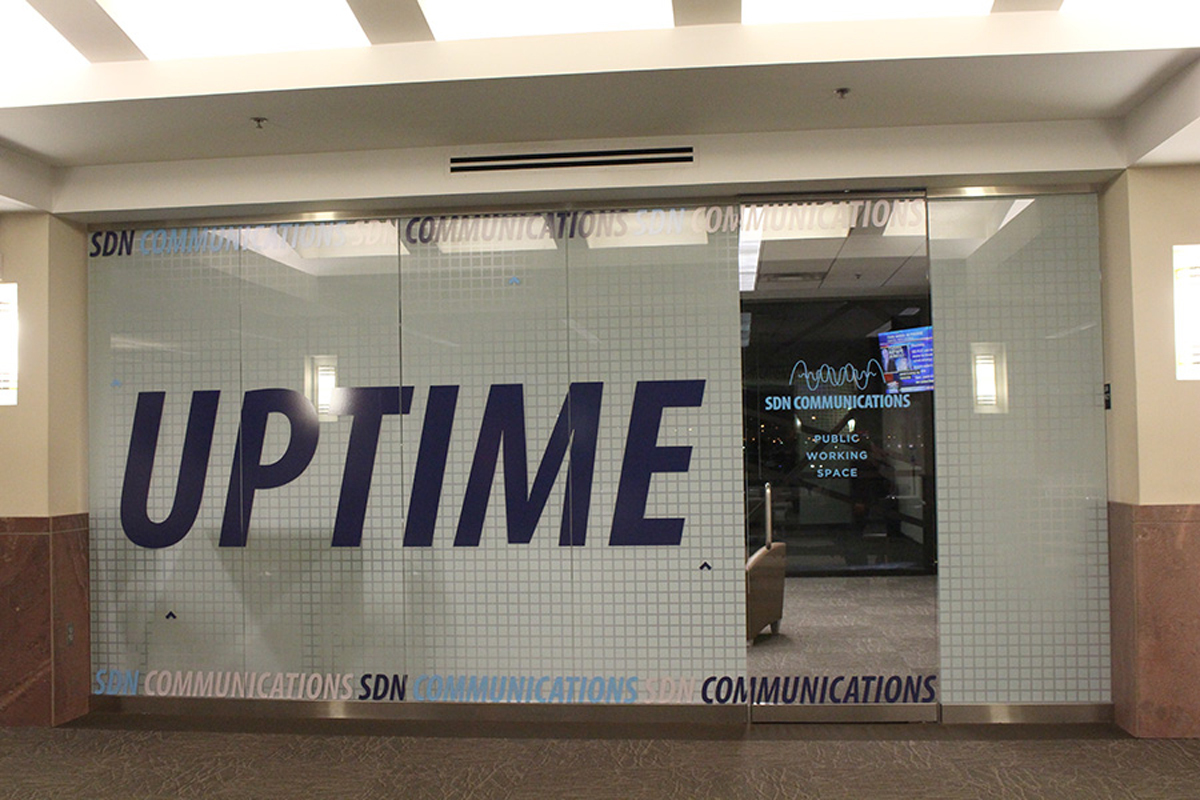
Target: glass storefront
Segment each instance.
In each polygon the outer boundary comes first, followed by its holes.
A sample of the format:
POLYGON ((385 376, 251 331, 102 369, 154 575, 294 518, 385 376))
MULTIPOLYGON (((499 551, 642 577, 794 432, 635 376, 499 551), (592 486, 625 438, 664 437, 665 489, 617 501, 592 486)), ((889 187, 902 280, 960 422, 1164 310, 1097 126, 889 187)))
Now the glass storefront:
POLYGON ((92 501, 96 669, 140 676, 140 692, 179 697, 633 704, 699 702, 699 685, 710 673, 740 677, 744 672, 738 319, 736 285, 737 210, 688 208, 404 217, 396 220, 120 231, 91 264, 92 501))
POLYGON ((176 698, 632 705, 892 706, 998 702, 1105 702, 1108 696, 1107 588, 1094 196, 929 201, 921 194, 840 194, 694 206, 408 215, 391 219, 98 230, 90 235, 92 614, 95 693, 176 698))

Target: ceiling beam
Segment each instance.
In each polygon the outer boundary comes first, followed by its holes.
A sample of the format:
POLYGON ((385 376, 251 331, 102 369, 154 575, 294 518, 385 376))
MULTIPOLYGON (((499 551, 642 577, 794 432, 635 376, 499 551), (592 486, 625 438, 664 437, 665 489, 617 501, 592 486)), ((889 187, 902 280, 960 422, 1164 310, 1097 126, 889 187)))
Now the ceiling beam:
POLYGON ((1174 76, 1160 89, 1127 115, 1123 122, 1129 164, 1178 163, 1171 154, 1181 147, 1193 157, 1200 147, 1200 59, 1174 76))
POLYGON ((0 212, 20 210, 50 210, 53 201, 56 178, 55 170, 42 162, 0 146, 0 187, 3 192, 0 196, 0 212))
POLYGON ((91 63, 131 61, 143 61, 147 58, 125 33, 94 0, 28 0, 29 4, 39 13, 91 63))
POLYGON ((676 26, 731 23, 741 23, 741 0, 673 0, 674 22, 676 26))
POLYGON ((1063 0, 994 0, 991 13, 1034 11, 1056 11, 1060 9, 1063 0))
POLYGON ((388 44, 423 41, 432 41, 434 38, 420 6, 417 0, 346 0, 371 44, 388 44))

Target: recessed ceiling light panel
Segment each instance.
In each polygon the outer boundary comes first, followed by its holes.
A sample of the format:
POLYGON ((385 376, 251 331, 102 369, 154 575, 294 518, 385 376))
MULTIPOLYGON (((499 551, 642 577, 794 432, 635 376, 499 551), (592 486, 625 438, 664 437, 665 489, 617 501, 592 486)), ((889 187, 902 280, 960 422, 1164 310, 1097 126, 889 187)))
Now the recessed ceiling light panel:
POLYGON ((345 0, 169 0, 97 0, 99 4, 150 60, 162 60, 370 46, 369 41, 345 0))
POLYGON ((88 64, 87 60, 44 18, 23 0, 0 0, 0 66, 7 74, 8 80, 17 80, 16 76, 27 72, 65 67, 82 67, 88 64))
POLYGON ((1142 29, 1159 30, 1166 26, 1180 27, 1200 23, 1200 4, 1183 0, 1141 0, 1135 5, 1128 0, 1063 0, 1059 10, 1064 16, 1091 21, 1125 30, 1131 29, 1142 29))
POLYGON ((742 0, 742 23, 747 24, 771 24, 813 22, 982 16, 990 13, 993 0, 906 0, 902 3, 895 0, 855 0, 851 2, 797 2, 793 0, 742 0))
POLYGON ((674 27, 672 0, 608 0, 603 3, 562 2, 558 0, 511 0, 501 3, 494 0, 418 0, 435 39, 442 41, 615 31, 666 29, 674 27))

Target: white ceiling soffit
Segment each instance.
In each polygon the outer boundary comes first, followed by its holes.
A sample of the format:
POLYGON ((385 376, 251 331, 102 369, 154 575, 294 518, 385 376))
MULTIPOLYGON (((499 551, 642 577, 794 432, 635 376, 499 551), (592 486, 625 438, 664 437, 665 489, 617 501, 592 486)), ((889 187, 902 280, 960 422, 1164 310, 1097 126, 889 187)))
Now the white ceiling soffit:
MULTIPOLYGON (((1110 123, 1073 121, 768 133, 634 140, 644 145, 685 144, 695 147, 696 164, 648 169, 556 170, 518 174, 474 173, 447 179, 447 148, 419 148, 87 166, 59 170, 53 195, 55 213, 85 221, 243 216, 287 207, 293 211, 372 210, 426 206, 444 208, 524 203, 536 205, 568 199, 610 203, 637 197, 703 197, 925 186, 1082 184, 1110 180, 1124 167, 1123 151, 1110 123)), ((613 141, 549 142, 547 148, 615 146, 613 141)))
MULTIPOLYGON (((416 0, 348 0, 374 47, 343 50, 156 62, 95 63, 73 76, 34 74, 0 84, 0 144, 55 167, 94 167, 81 173, 62 172, 59 191, 67 209, 140 208, 145 199, 99 202, 101 165, 161 162, 154 174, 218 174, 239 158, 305 156, 324 164, 323 153, 373 165, 419 148, 467 148, 514 143, 645 140, 654 144, 692 144, 692 137, 753 134, 764 142, 796 134, 809 148, 789 172, 773 171, 776 182, 801 174, 812 181, 893 175, 878 166, 888 151, 905 153, 904 176, 946 175, 944 164, 975 166, 986 183, 1006 169, 1014 175, 1124 167, 1122 146, 1136 156, 1200 162, 1200 130, 1191 145, 1188 135, 1200 113, 1200 79, 1184 69, 1200 55, 1200 29, 1173 24, 1170 15, 1115 23, 1062 17, 1040 3, 998 0, 988 18, 748 26, 719 21, 732 5, 718 0, 677 0, 675 30, 439 43, 428 40, 416 0), (1066 156, 1061 136, 1038 132, 1085 126, 1089 135, 1066 156), (841 158, 832 177, 829 153, 855 153, 851 172, 841 158), (832 92, 838 86, 852 87, 844 102, 832 92), (984 150, 994 155, 985 165, 971 158, 984 150), (196 159, 226 159, 230 164, 204 165, 196 159), (257 115, 268 118, 261 130, 249 121, 257 115)), ((686 186, 689 180, 726 181, 711 153, 688 177, 646 178, 646 186, 686 186)), ((490 191, 484 180, 447 187, 443 171, 435 171, 439 193, 490 191)), ((294 202, 314 195, 291 187, 263 193, 262 202, 294 202)), ((96 8, 95 0, 36 0, 40 8, 96 8)), ((555 190, 577 187, 571 176, 556 177, 555 190)), ((790 153, 763 156, 763 172, 772 160, 800 158, 790 153)), ((531 178, 519 187, 542 192, 548 184, 531 178)))
MULTIPOLYGON (((835 63, 1071 53, 1105 53, 1190 48, 1200 45, 1200 33, 1191 26, 1172 25, 1169 18, 1157 18, 1155 23, 1118 26, 1091 19, 1065 19, 1053 12, 1018 12, 963 19, 929 19, 752 26, 733 24, 698 24, 663 30, 451 42, 417 41, 329 51, 236 56, 213 59, 93 64, 73 81, 36 73, 0 83, 0 108, 161 97, 178 97, 299 89, 635 71, 678 70, 736 66, 835 63)), ((1101 84, 1115 73, 1108 71, 1090 77, 1101 84)))
POLYGON ((0 108, 0 140, 56 166, 425 147, 465 147, 507 143, 822 130, 879 129, 890 127, 1106 119, 1119 118, 1196 54, 1176 51, 760 66, 425 83, 11 108, 0 108), (831 87, 858 86, 846 100, 837 99, 831 87), (251 122, 252 117, 267 118, 261 128, 251 122))

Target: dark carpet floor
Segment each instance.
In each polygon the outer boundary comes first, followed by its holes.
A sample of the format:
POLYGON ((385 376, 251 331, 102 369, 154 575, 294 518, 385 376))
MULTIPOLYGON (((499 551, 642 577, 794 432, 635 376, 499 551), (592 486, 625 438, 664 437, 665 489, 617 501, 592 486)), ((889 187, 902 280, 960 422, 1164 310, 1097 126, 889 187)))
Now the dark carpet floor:
POLYGON ((1086 798, 1090 800, 1196 800, 1200 795, 1200 741, 1135 740, 1108 726, 758 725, 751 728, 662 727, 620 728, 410 723, 224 721, 94 715, 65 729, 0 729, 0 798, 339 798, 850 798, 854 800, 930 798, 1086 798))

